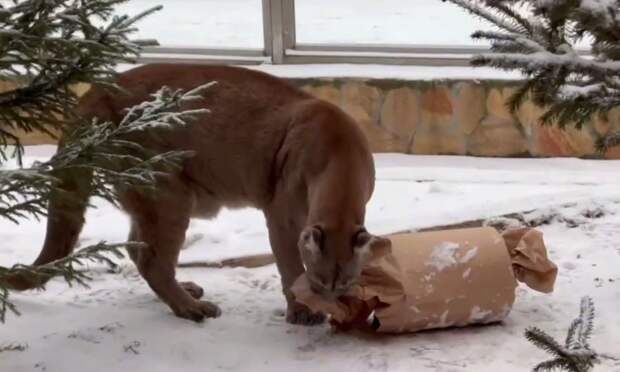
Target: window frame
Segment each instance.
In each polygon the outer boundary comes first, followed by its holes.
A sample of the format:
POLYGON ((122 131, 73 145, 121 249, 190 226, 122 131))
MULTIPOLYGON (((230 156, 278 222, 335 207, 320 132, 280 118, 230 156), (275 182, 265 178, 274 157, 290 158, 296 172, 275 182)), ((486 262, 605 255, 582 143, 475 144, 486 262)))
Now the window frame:
MULTIPOLYGON (((173 63, 239 64, 317 64, 340 63, 430 66, 470 66, 470 60, 473 55, 490 51, 488 46, 463 45, 367 44, 322 44, 296 43, 295 0, 262 0, 262 11, 264 42, 262 49, 254 48, 184 48, 169 46, 144 46, 142 55, 138 63, 168 62, 173 63)), ((583 50, 580 54, 588 55, 588 51, 583 50)))

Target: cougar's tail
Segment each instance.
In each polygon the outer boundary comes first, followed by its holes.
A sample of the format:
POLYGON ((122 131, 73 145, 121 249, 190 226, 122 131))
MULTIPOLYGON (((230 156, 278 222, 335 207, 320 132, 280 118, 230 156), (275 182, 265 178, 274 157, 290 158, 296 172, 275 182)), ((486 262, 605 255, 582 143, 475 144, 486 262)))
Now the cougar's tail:
POLYGON ((68 169, 60 172, 56 175, 60 182, 58 189, 53 192, 48 203, 47 230, 42 250, 33 265, 42 265, 67 256, 73 251, 84 223, 84 216, 91 192, 92 171, 83 169, 68 169))
MULTIPOLYGON (((84 216, 91 190, 92 171, 83 169, 67 169, 54 174, 60 181, 57 190, 53 191, 48 202, 46 235, 42 250, 32 265, 39 266, 67 256, 72 252, 84 223, 84 216)), ((21 273, 9 276, 3 280, 2 287, 14 290, 26 290, 40 287, 49 280, 52 276, 21 273)))
MULTIPOLYGON (((60 180, 57 190, 53 191, 48 202, 47 217, 47 226, 45 240, 41 252, 32 265, 40 266, 65 257, 72 253, 84 223, 84 216, 92 190, 92 184, 93 174, 91 170, 79 168, 71 168, 55 171, 54 175, 60 180)), ((99 117, 103 120, 109 120, 110 112, 104 94, 97 92, 93 89, 80 100, 78 111, 83 118, 89 119, 95 116, 99 117)), ((16 290, 26 290, 40 287, 52 277, 43 275, 24 274, 22 275, 14 275, 3 281, 2 285, 6 288, 16 290)), ((66 137, 62 137, 59 142, 59 149, 63 147, 66 137)))

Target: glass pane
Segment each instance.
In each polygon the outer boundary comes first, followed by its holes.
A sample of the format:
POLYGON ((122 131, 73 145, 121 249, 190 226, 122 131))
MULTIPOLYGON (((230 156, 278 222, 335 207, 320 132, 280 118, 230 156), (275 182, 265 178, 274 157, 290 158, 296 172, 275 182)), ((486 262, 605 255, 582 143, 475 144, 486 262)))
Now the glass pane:
POLYGON ((118 13, 133 15, 159 4, 163 5, 163 9, 138 23, 139 32, 135 34, 135 38, 156 38, 162 46, 221 47, 255 48, 263 50, 262 4, 262 0, 132 0, 118 7, 118 13))
POLYGON ((479 29, 489 29, 489 24, 467 13, 456 5, 438 0, 295 0, 297 43, 307 43, 332 44, 336 43, 389 44, 439 44, 464 45, 481 44, 470 38, 471 33, 479 29))

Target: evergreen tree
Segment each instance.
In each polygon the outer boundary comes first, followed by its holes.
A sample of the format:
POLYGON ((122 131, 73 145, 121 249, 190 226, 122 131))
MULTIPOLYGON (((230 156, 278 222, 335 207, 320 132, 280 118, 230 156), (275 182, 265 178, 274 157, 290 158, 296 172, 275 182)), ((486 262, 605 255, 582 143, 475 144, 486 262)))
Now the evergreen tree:
MULTIPOLYGON (((472 38, 491 41, 491 52, 473 57, 472 64, 479 66, 489 66, 507 70, 518 70, 525 75, 526 81, 510 99, 509 106, 513 112, 530 96, 538 105, 548 108, 542 119, 543 124, 557 123, 561 127, 574 124, 579 129, 596 114, 609 120, 609 111, 620 106, 620 0, 442 0, 451 2, 492 23, 498 30, 474 32, 472 38), (591 56, 582 55, 575 47, 582 39, 591 42, 591 56)), ((597 140, 599 151, 620 144, 620 131, 615 131, 597 140)))
MULTIPOLYGON (((199 99, 210 83, 185 93, 163 87, 150 100, 130 109, 119 125, 81 118, 76 110, 78 98, 71 86, 80 83, 94 84, 109 89, 119 89, 112 83, 118 63, 132 63, 139 54, 140 47, 129 39, 137 21, 160 8, 156 7, 133 17, 114 15, 114 6, 127 0, 0 0, 0 80, 16 87, 0 93, 0 217, 18 223, 24 217, 39 218, 45 215, 49 201, 54 197, 71 198, 61 187, 62 176, 78 177, 83 171, 94 175, 87 188, 90 194, 101 197, 113 203, 118 202, 115 187, 152 187, 157 176, 178 166, 191 153, 180 151, 158 154, 136 143, 128 141, 125 136, 136 131, 158 131, 185 124, 206 110, 180 110, 182 102, 199 99), (56 155, 46 162, 25 166, 22 160, 23 150, 17 131, 41 131, 53 136, 61 134, 63 141, 56 155), (4 163, 13 158, 17 158, 18 168, 8 169, 4 163)), ((18 312, 9 299, 10 284, 17 279, 27 281, 40 288, 50 277, 61 276, 68 282, 84 283, 90 276, 76 267, 87 260, 114 264, 105 254, 120 255, 121 246, 140 244, 134 241, 124 244, 99 244, 81 249, 69 257, 40 266, 16 265, 10 268, 0 267, 0 321, 4 321, 7 310, 18 312)))
POLYGON ((594 305, 590 297, 584 297, 581 301, 580 315, 570 325, 564 345, 562 345, 545 332, 537 328, 531 328, 525 331, 526 338, 538 347, 550 353, 553 357, 553 359, 540 363, 534 368, 534 372, 541 372, 559 370, 564 370, 570 372, 590 372, 598 360, 598 356, 596 352, 592 350, 589 344, 589 339, 592 333, 594 316, 594 305))

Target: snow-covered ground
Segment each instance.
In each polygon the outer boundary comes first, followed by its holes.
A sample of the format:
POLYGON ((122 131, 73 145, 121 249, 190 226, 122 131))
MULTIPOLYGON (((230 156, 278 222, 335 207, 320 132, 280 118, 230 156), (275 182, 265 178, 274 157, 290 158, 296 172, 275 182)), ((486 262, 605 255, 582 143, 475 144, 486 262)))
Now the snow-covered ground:
MULTIPOLYGON (((90 288, 69 288, 59 280, 52 281, 45 292, 16 293, 11 296, 24 315, 10 317, 0 328, 0 348, 12 343, 25 346, 23 351, 0 351, 0 371, 46 371, 50 372, 97 371, 316 371, 356 370, 363 371, 474 371, 478 372, 525 371, 548 356, 524 340, 523 330, 533 324, 562 339, 583 295, 592 296, 598 309, 592 345, 607 356, 596 371, 620 372, 620 319, 617 314, 620 304, 620 192, 619 161, 594 161, 571 159, 497 159, 391 155, 377 155, 377 189, 368 209, 367 227, 372 231, 382 233, 439 225, 521 211, 534 210, 530 216, 552 215, 551 223, 542 227, 551 257, 561 269, 554 294, 545 296, 520 287, 514 309, 502 325, 445 330, 398 336, 376 336, 332 333, 328 326, 308 328, 286 324, 282 316, 284 308, 277 271, 273 265, 256 269, 182 269, 177 276, 204 285, 207 297, 222 306, 223 317, 198 324, 176 318, 155 297, 130 262, 123 260, 120 273, 109 273, 97 267, 90 288), (592 219, 587 212, 599 208, 604 215, 592 219)), ((269 251, 263 218, 256 210, 226 211, 213 221, 194 221, 188 231, 189 245, 182 253, 182 261, 211 260, 269 251)), ((32 261, 44 237, 44 223, 29 221, 16 225, 0 220, 0 265, 32 261)), ((101 240, 124 241, 127 232, 126 217, 108 205, 98 201, 99 208, 89 211, 81 245, 101 240)), ((28 147, 28 161, 49 155, 52 147, 28 147)))
MULTIPOLYGON (((471 33, 480 28, 488 28, 487 24, 467 14, 455 5, 436 0, 296 0, 296 30, 298 43, 373 43, 396 44, 462 44, 469 45, 474 43, 470 38, 471 33)), ((139 37, 157 38, 162 45, 191 46, 263 48, 262 9, 260 0, 133 0, 119 7, 119 13, 135 14, 160 3, 165 9, 140 22, 139 37)))

